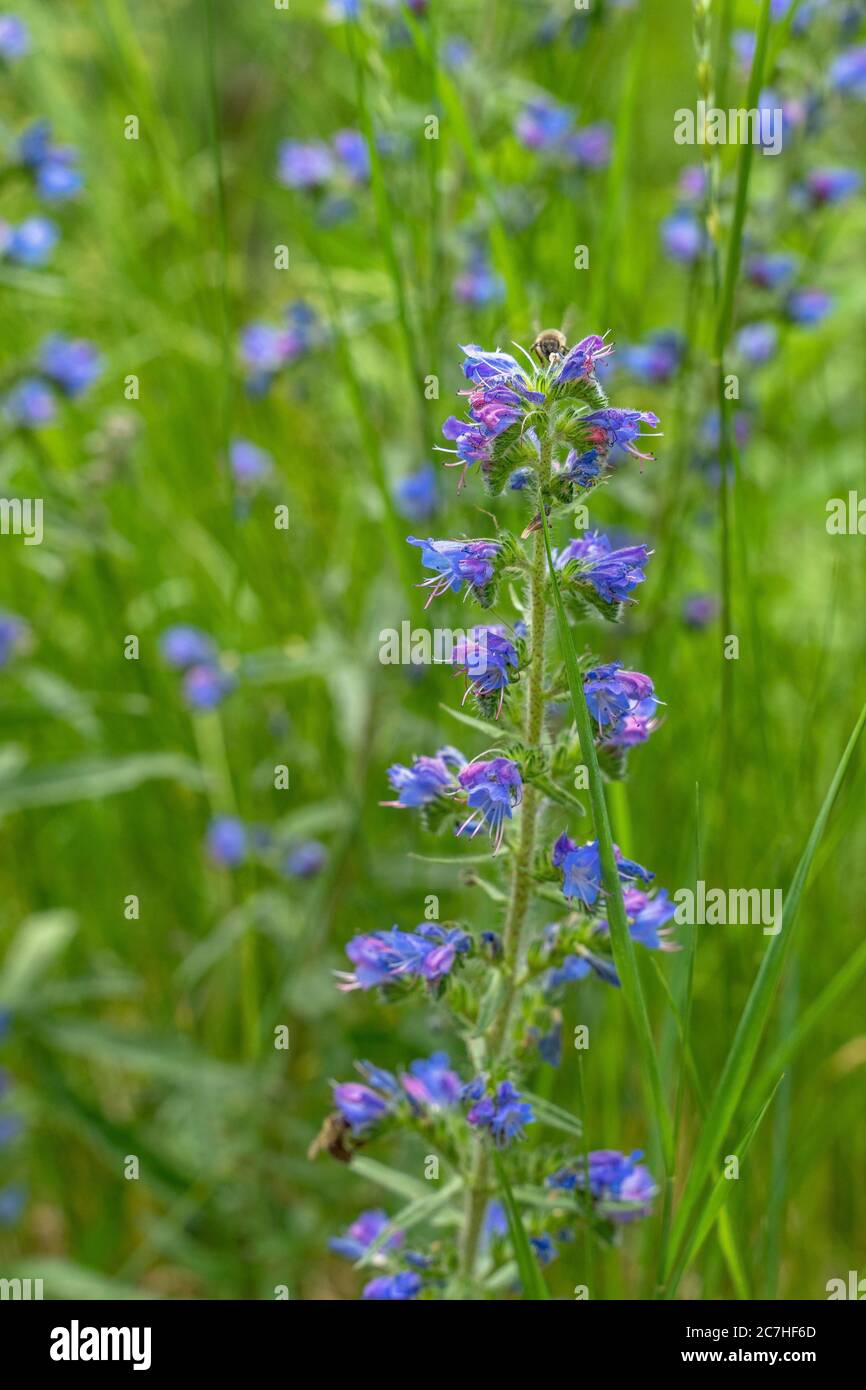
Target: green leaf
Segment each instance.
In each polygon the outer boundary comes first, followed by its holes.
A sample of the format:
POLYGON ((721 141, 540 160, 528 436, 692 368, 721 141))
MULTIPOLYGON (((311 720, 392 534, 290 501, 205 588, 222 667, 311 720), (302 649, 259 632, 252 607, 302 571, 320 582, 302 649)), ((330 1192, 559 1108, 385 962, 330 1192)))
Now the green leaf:
POLYGON ((530 1244, 513 1194, 506 1174, 505 1167, 500 1154, 494 1149, 493 1160, 508 1224, 510 1238, 520 1278, 526 1299, 536 1301, 549 1300, 549 1294, 537 1260, 530 1244))
MULTIPOLYGON (((697 1254, 716 1220, 720 1219, 725 1204, 734 1186, 733 1182, 722 1172, 717 1179, 709 1199, 702 1209, 700 1219, 696 1222, 665 1293, 666 1298, 672 1298, 686 1269, 697 1254)), ((738 1145, 733 1150, 733 1155, 741 1162, 746 1155, 781 1082, 780 1076, 771 1092, 752 1121, 738 1145)))
POLYGON ((352 1158, 351 1167, 353 1172, 398 1195, 413 1201, 427 1197, 429 1193, 427 1184, 411 1177, 376 1160, 361 1155, 357 1155, 352 1158))
POLYGON ((784 902, 781 930, 772 938, 758 972, 741 1017, 697 1145, 672 1229, 668 1273, 692 1223, 705 1184, 743 1094, 770 1012, 781 973, 793 939, 793 930, 814 856, 866 721, 865 704, 840 760, 799 862, 784 902))
POLYGON ((0 781, 0 814, 38 806, 59 805, 88 800, 97 800, 134 789, 150 780, 173 780, 192 790, 201 791, 205 786, 204 775, 196 764, 183 755, 167 752, 137 754, 115 759, 92 758, 26 768, 14 772, 0 781))
POLYGON ((76 929, 75 917, 70 913, 63 911, 41 913, 25 920, 18 929, 6 953, 0 973, 0 1003, 6 1008, 16 1008, 27 1003, 33 995, 36 985, 62 953, 76 929))

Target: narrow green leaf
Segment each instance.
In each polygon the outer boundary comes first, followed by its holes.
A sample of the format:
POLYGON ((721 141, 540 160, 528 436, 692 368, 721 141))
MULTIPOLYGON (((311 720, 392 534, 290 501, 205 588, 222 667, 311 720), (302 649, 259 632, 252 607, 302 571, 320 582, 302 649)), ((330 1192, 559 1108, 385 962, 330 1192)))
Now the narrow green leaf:
POLYGON ((549 1294, 538 1263, 529 1241, 499 1153, 493 1150, 493 1159, 508 1224, 510 1238, 525 1296, 528 1300, 541 1301, 549 1299, 549 1294))
POLYGON ((793 937, 793 930, 813 859, 866 721, 865 704, 838 765, 799 862, 784 903, 781 930, 771 940, 746 1003, 708 1114, 703 1125, 671 1233, 669 1265, 673 1262, 693 1219, 702 1191, 742 1096, 769 1016, 778 983, 793 937))

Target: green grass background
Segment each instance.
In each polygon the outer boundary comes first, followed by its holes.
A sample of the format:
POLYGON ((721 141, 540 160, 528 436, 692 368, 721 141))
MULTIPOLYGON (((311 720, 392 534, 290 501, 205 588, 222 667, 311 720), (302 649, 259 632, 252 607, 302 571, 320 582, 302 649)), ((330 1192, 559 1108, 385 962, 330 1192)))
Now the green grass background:
MULTIPOLYGON (((658 411, 664 432, 654 464, 629 466, 591 501, 592 522, 648 540, 656 551, 638 609, 604 643, 604 656, 650 672, 666 705, 664 727, 634 756, 628 788, 611 802, 618 841, 671 889, 692 883, 786 888, 864 697, 865 539, 826 534, 825 501, 864 484, 864 203, 793 221, 785 238, 837 300, 824 326, 787 333, 777 361, 747 383, 756 409, 732 496, 733 717, 721 719, 721 633, 686 629, 681 602, 693 590, 719 592, 718 490, 690 465, 698 428, 712 397, 712 286, 663 260, 657 235, 686 156, 672 141, 672 111, 696 100, 691 5, 654 0, 542 48, 531 37, 551 5, 434 4, 434 32, 468 36, 477 56, 435 102, 428 20, 394 43, 380 11, 360 33, 370 120, 407 140, 407 155, 382 162, 383 198, 362 191, 354 220, 323 229, 308 202, 275 183, 276 145, 360 124, 355 68, 344 28, 324 21, 324 6, 96 0, 54 7, 22 2, 35 52, 2 81, 0 117, 8 134, 43 113, 82 154, 87 190, 62 217, 64 239, 48 270, 0 269, 4 372, 14 368, 50 330, 90 337, 106 355, 106 372, 88 399, 64 408, 55 428, 5 441, 0 467, 3 494, 45 498, 46 539, 40 548, 2 537, 0 602, 30 622, 34 650, 0 675, 2 857, 0 996, 13 1012, 2 1056, 27 1133, 0 1156, 4 1179, 26 1182, 29 1202, 16 1228, 0 1232, 0 1268, 46 1275, 55 1294, 268 1297, 283 1283, 295 1298, 356 1297, 360 1278, 325 1247, 362 1207, 400 1200, 338 1164, 304 1157, 328 1104, 328 1079, 348 1079, 356 1056, 392 1066, 454 1042, 435 1013, 336 993, 331 975, 351 934, 421 920, 425 895, 439 894, 442 915, 495 926, 495 907, 449 869, 409 858, 438 850, 409 816, 381 809, 387 766, 450 741, 475 754, 483 742, 447 716, 457 688, 447 673, 379 665, 379 630, 420 616, 415 555, 398 551, 386 498, 395 479, 428 459, 460 385, 458 342, 506 345, 566 319, 571 337, 608 330, 623 343, 668 325, 688 332, 691 366, 677 386, 657 388, 615 381, 613 403, 658 411), (579 181, 550 170, 513 140, 514 112, 538 87, 617 127, 612 168, 579 181), (304 886, 252 867, 229 876, 207 865, 201 846, 209 815, 232 804, 248 820, 327 843, 327 870, 304 886), (299 364, 260 402, 246 398, 234 357, 238 330, 304 296, 330 325, 331 344, 299 364), (156 649, 160 630, 178 620, 202 625, 237 662, 240 683, 215 720, 192 720, 156 649), (481 310, 455 306, 450 290, 466 224, 492 229, 493 258, 509 284, 509 302, 481 310), (232 435, 249 436, 275 455, 278 478, 239 520, 223 458, 232 435), (413 370, 440 377, 440 400, 423 401, 413 370), (273 529, 273 505, 290 506, 290 532, 273 529), (423 140, 424 117, 439 110, 440 140, 423 140), (272 789, 276 763, 290 766, 290 791, 272 789), (140 660, 122 658, 126 634, 140 637, 140 660), (271 1046, 277 1024, 290 1027, 289 1052, 271 1046), (139 115, 140 140, 122 138, 126 115, 139 115), (290 247, 290 269, 273 269, 275 245, 290 247), (572 268, 577 244, 590 246, 590 269, 572 268), (126 895, 140 896, 140 920, 124 919, 126 895), (140 377, 140 400, 123 399, 128 374, 140 377), (123 1178, 129 1154, 141 1158, 140 1181, 123 1178)), ((864 1190, 864 770, 856 756, 813 865, 794 947, 755 1067, 759 1073, 829 987, 839 989, 795 1053, 728 1202, 735 1259, 713 1232, 684 1278, 682 1295, 823 1298, 826 1280, 863 1267, 864 1190)), ((642 1147, 650 1137, 634 1037, 619 993, 588 983, 571 992, 565 1023, 588 1022, 594 1039, 583 1069, 591 1147, 642 1147)), ((768 940, 756 926, 697 928, 689 1047, 709 1099, 768 940)), ((599 1297, 644 1296, 652 1289, 658 1216, 596 1258, 599 1297)), ((838 106, 823 132, 781 155, 793 167, 855 162, 864 109, 838 106)), ((443 470, 433 535, 490 534, 487 499, 443 470)), ((680 1073, 675 1022, 652 958, 640 960, 669 1095, 680 1073)), ((756 157, 749 227, 774 227, 777 168, 756 157)), ((701 1108, 686 1085, 677 1166, 681 1181, 700 1137, 701 1108)), ((578 1079, 569 1054, 535 1085, 573 1110, 578 1079)), ((547 1272, 552 1293, 569 1296, 582 1258, 576 1246, 547 1272)), ((371 1156, 420 1176, 418 1147, 395 1139, 371 1156)), ((689 963, 687 951, 661 960, 661 974, 679 992, 689 963)), ((443 598, 433 622, 465 627, 469 610, 443 598)), ((803 44, 783 56, 793 80, 816 67, 803 44)), ((759 6, 744 0, 725 11, 734 24, 754 23, 759 6)), ((28 197, 10 185, 2 215, 19 216, 28 197)), ((516 501, 492 504, 502 525, 519 526, 516 501)), ((726 187, 738 152, 721 152, 726 187)))

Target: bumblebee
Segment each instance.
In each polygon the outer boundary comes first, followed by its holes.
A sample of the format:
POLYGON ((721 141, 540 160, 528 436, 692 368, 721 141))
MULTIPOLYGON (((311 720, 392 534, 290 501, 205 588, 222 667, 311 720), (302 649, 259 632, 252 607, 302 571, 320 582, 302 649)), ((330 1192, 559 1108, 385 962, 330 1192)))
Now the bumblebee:
POLYGON ((532 345, 532 350, 544 367, 553 361, 560 360, 564 356, 567 350, 567 341, 565 336, 559 329, 546 329, 539 333, 532 345))
POLYGON ((338 1112, 332 1112, 326 1117, 318 1134, 309 1147, 307 1158, 313 1161, 321 1152, 326 1152, 339 1161, 345 1163, 350 1163, 355 1148, 362 1146, 356 1139, 353 1143, 350 1138, 350 1126, 344 1117, 338 1112))

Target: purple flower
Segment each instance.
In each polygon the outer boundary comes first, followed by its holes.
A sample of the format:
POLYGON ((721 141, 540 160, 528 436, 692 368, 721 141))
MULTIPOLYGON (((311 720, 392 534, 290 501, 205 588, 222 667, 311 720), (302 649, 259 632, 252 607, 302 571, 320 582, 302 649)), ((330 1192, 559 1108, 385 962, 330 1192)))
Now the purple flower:
POLYGON ((631 936, 634 941, 650 949, 670 951, 678 948, 666 939, 672 929, 666 926, 675 916, 676 906, 668 897, 667 890, 661 889, 652 897, 638 889, 627 887, 624 891, 623 898, 631 936))
POLYGON ((213 819, 208 828, 206 842, 207 852, 212 861, 221 867, 234 868, 243 863, 246 858, 248 846, 248 837, 246 828, 240 819, 230 816, 220 816, 213 819))
POLYGON ((603 731, 606 724, 613 728, 626 715, 635 710, 637 706, 648 700, 655 706, 652 680, 645 674, 623 670, 620 663, 612 663, 589 670, 584 677, 584 690, 590 712, 603 731))
POLYGON ((536 100, 525 105, 519 115, 515 124, 515 134, 524 147, 531 150, 551 150, 559 146, 571 128, 573 119, 571 111, 567 108, 545 100, 536 100))
POLYGON ((680 208, 665 219, 661 225, 661 234, 664 251, 670 259, 683 264, 692 264, 701 258, 706 248, 706 232, 701 222, 690 209, 680 208))
POLYGON ((289 305, 285 312, 286 325, 282 327, 258 321, 248 325, 241 332, 239 343, 240 357, 247 376, 247 388, 253 395, 261 395, 266 391, 279 371, 315 346, 321 335, 320 325, 313 309, 302 300, 289 305))
POLYGON ((597 335, 589 335, 567 351, 555 378, 557 384, 575 380, 583 380, 593 375, 596 370, 596 364, 610 355, 613 351, 613 345, 605 343, 604 339, 597 335))
POLYGON ((11 1184, 0 1190, 0 1227, 8 1228, 16 1224, 23 1212, 26 1202, 26 1190, 19 1184, 11 1184))
POLYGON ((399 798, 395 801, 381 803, 386 806, 405 808, 418 808, 429 804, 444 794, 456 790, 453 768, 461 767, 466 763, 463 756, 457 749, 447 746, 438 750, 434 757, 424 756, 416 757, 410 767, 394 763, 388 770, 388 778, 399 798))
POLYGON ((458 829, 457 834, 469 833, 473 837, 485 826, 489 829, 495 854, 501 848, 506 820, 512 819, 512 810, 522 799, 522 780, 518 766, 508 758, 498 757, 488 761, 468 763, 458 774, 458 782, 468 794, 468 803, 471 813, 458 829))
POLYGON ((56 384, 65 395, 74 398, 85 392, 103 371, 103 364, 98 352, 90 342, 82 339, 73 340, 60 335, 53 335, 44 340, 40 351, 39 366, 43 374, 56 384))
MULTIPOLYGON (((531 1105, 523 1100, 512 1084, 506 1080, 501 1083, 493 1095, 484 1093, 467 1113, 467 1121, 471 1126, 488 1131, 499 1149, 506 1146, 512 1141, 522 1139, 525 1126, 536 1121, 531 1105)), ((470 1092, 467 1098, 474 1098, 470 1092)))
POLYGON ((160 639, 161 654, 170 667, 180 670, 184 670, 193 665, 212 663, 216 658, 216 648, 211 638, 199 628, 187 625, 176 625, 164 631, 160 639))
POLYGON ((488 352, 473 344, 461 348, 467 358, 463 365, 464 374, 475 388, 467 393, 470 405, 468 422, 452 416, 445 421, 442 430, 444 437, 456 444, 454 463, 447 466, 462 466, 464 479, 467 468, 478 461, 484 470, 491 460, 493 448, 499 436, 522 419, 528 407, 544 401, 544 394, 531 388, 527 373, 510 354, 498 351, 488 352))
POLYGON ((776 289, 791 280, 797 269, 797 257, 783 253, 760 253, 752 256, 745 262, 745 277, 756 287, 772 290, 776 289))
POLYGON ((328 182, 333 173, 333 157, 327 145, 322 142, 305 142, 287 139, 280 144, 278 152, 278 166, 277 177, 279 182, 290 188, 308 189, 321 187, 328 182))
POLYGON ((501 712, 505 689, 516 672, 519 664, 516 648, 504 635, 505 629, 500 626, 482 626, 473 628, 466 638, 455 644, 452 653, 453 664, 464 673, 469 683, 463 700, 471 693, 481 701, 493 698, 498 690, 499 694, 496 718, 501 712))
POLYGON ((683 340, 680 334, 672 330, 663 330, 649 336, 644 343, 625 347, 620 354, 622 365, 639 380, 651 384, 665 384, 674 376, 681 362, 683 353, 683 340))
POLYGON ((363 1300, 390 1301, 408 1301, 417 1297, 422 1287, 422 1281, 419 1275, 412 1271, 401 1271, 394 1274, 381 1275, 375 1278, 365 1286, 362 1295, 363 1300))
POLYGON ((80 190, 83 180, 76 166, 78 155, 74 149, 51 144, 51 127, 47 121, 41 120, 31 124, 24 132, 18 141, 18 153, 22 164, 34 173, 38 191, 46 200, 59 202, 67 200, 80 190))
POLYGON ((333 1084, 332 1091, 334 1104, 354 1132, 361 1132, 385 1117, 389 1111, 388 1103, 367 1085, 355 1082, 333 1084))
MULTIPOLYGON (((637 1162, 643 1156, 640 1150, 627 1155, 611 1150, 591 1151, 586 1157, 590 1194, 606 1217, 614 1222, 625 1223, 650 1213, 652 1200, 658 1191, 647 1168, 637 1162)), ((563 1169, 547 1178, 548 1185, 555 1189, 569 1191, 585 1189, 587 1174, 583 1162, 579 1161, 574 1167, 563 1169)))
POLYGON ((862 180, 860 175, 856 170, 843 168, 824 168, 810 171, 805 180, 805 192, 811 204, 817 207, 839 203, 852 195, 860 188, 862 180))
POLYGON ((566 153, 573 158, 578 167, 587 170, 595 170, 605 168, 609 164, 611 155, 612 129, 608 122, 602 121, 578 129, 566 138, 564 145, 566 153))
POLYGON ((54 419, 56 411, 55 399, 51 391, 44 381, 37 377, 24 377, 8 393, 3 401, 4 412, 13 424, 25 428, 36 428, 49 423, 54 419))
POLYGON ((803 326, 812 326, 821 322, 830 311, 833 303, 831 296, 821 289, 813 287, 804 287, 790 291, 785 303, 785 311, 789 319, 803 326))
POLYGON ((366 183, 370 175, 370 156, 366 140, 360 131, 353 129, 345 129, 337 132, 333 139, 334 150, 352 181, 358 184, 366 183))
POLYGON ((326 852, 324 846, 316 840, 308 840, 300 843, 292 847, 286 855, 283 864, 284 871, 289 877, 297 879, 308 879, 314 877, 322 870, 326 861, 326 852))
POLYGON ((604 735, 604 746, 625 749, 645 742, 658 726, 655 713, 658 702, 653 695, 634 705, 619 721, 612 730, 604 735))
POLYGON ((457 1074, 450 1068, 448 1055, 442 1052, 436 1052, 427 1059, 419 1059, 411 1063, 407 1074, 402 1074, 400 1081, 412 1105, 421 1110, 432 1111, 451 1108, 459 1102, 461 1091, 461 1083, 457 1074))
POLYGON ((866 44, 861 44, 842 51, 833 61, 830 67, 830 80, 833 87, 838 91, 851 94, 860 99, 866 99, 866 44))
POLYGON ((551 990, 561 985, 581 981, 593 972, 605 982, 615 987, 620 987, 620 980, 614 964, 609 958, 601 956, 582 947, 580 953, 566 957, 558 967, 551 971, 547 977, 546 987, 551 990))
POLYGON ((628 603, 631 592, 645 579, 644 567, 651 552, 643 545, 612 550, 609 538, 597 531, 571 541, 556 557, 556 567, 561 570, 570 562, 577 562, 576 582, 590 585, 605 603, 628 603))
POLYGON ((706 171, 703 164, 687 166, 682 172, 678 184, 678 191, 681 197, 690 202, 699 202, 704 198, 706 191, 706 171))
POLYGON ((243 486, 252 486, 266 479, 273 470, 273 459, 270 453, 245 439, 236 439, 231 442, 229 453, 230 466, 236 482, 243 486))
POLYGON ((424 608, 436 597, 450 590, 457 593, 466 581, 481 599, 494 574, 494 561, 500 552, 500 544, 481 540, 455 541, 446 540, 420 539, 411 536, 407 538, 409 544, 422 548, 422 565, 438 572, 435 577, 422 581, 419 587, 430 588, 430 593, 424 608))
MULTIPOLYGON (((553 866, 561 869, 563 877, 562 891, 565 899, 576 899, 585 907, 594 907, 602 890, 602 872, 598 840, 589 841, 580 847, 564 833, 556 840, 552 855, 553 866)), ((638 879, 648 883, 655 876, 636 862, 625 859, 615 845, 615 857, 619 879, 625 884, 638 879)))
POLYGON ((0 610, 0 669, 5 668, 14 657, 27 645, 30 633, 27 623, 20 617, 12 613, 0 610))
POLYGON ((471 257, 468 264, 455 279, 453 286, 454 296, 458 303, 479 307, 500 302, 505 298, 505 285, 501 276, 493 270, 485 256, 479 252, 471 257))
POLYGON ((189 706, 196 710, 207 710, 216 708, 230 692, 234 683, 231 677, 217 666, 210 664, 197 664, 188 668, 184 676, 183 683, 184 695, 189 706))
POLYGON ((420 978, 432 984, 437 983, 449 973, 457 957, 470 949, 472 939, 459 928, 446 928, 434 923, 424 923, 413 932, 404 932, 398 928, 356 936, 346 945, 346 953, 355 968, 354 973, 338 972, 338 988, 344 992, 390 984, 400 980, 420 978))
POLYGON ((35 214, 13 227, 9 227, 5 235, 0 234, 2 241, 2 252, 6 258, 16 264, 33 267, 43 265, 58 242, 60 233, 57 225, 49 219, 35 214))
POLYGON ((778 330, 775 324, 769 321, 761 321, 744 325, 736 336, 735 345, 737 351, 750 365, 761 365, 769 362, 776 353, 778 342, 778 330))
MULTIPOLYGON (((354 1262, 362 1258, 367 1251, 388 1224, 387 1214, 382 1209, 366 1210, 350 1225, 344 1236, 331 1238, 328 1243, 331 1250, 335 1253, 354 1262)), ((404 1234, 396 1230, 380 1247, 381 1252, 373 1256, 373 1263, 384 1264, 386 1260, 385 1252, 399 1249, 404 1239, 404 1234)))
POLYGON ((641 452, 634 447, 634 441, 640 437, 641 424, 649 424, 653 429, 659 425, 659 419, 653 412, 606 408, 581 417, 580 425, 585 438, 603 455, 607 455, 615 448, 621 449, 642 460, 652 460, 653 454, 641 452))
POLYGON ((413 473, 405 475, 395 486, 395 498, 398 509, 403 516, 413 521, 425 519, 436 511, 437 503, 436 471, 432 463, 426 463, 413 473))
POLYGON ((26 55, 30 47, 29 31, 21 19, 13 15, 0 15, 0 58, 7 62, 12 62, 26 55))
POLYGON ((687 626, 697 629, 702 629, 709 625, 714 619, 718 610, 718 604, 715 596, 708 594, 694 594, 687 597, 683 606, 683 617, 687 626))

